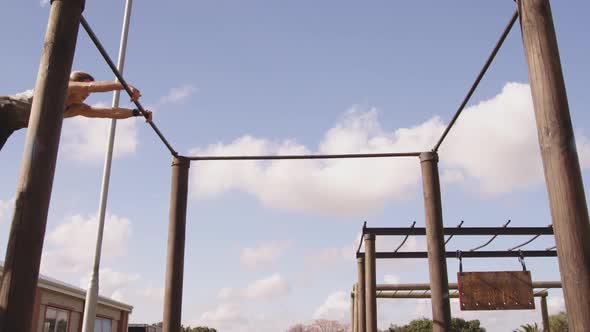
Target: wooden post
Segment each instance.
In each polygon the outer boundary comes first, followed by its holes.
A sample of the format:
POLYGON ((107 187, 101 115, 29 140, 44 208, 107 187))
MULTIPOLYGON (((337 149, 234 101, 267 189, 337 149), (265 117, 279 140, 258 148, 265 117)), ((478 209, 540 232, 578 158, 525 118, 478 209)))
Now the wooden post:
POLYGON ((358 332, 358 292, 357 283, 355 283, 353 287, 353 296, 354 294, 353 303, 353 324, 351 328, 351 332, 358 332))
POLYGON ((547 295, 546 294, 542 296, 541 296, 540 300, 541 304, 542 320, 543 328, 543 332, 550 332, 549 317, 548 313, 547 300, 547 295))
POLYGON ((537 128, 553 224, 566 308, 568 315, 569 330, 573 332, 590 331, 590 226, 587 206, 566 93, 549 0, 518 0, 521 22, 522 36, 527 60, 537 128))
POLYGON ((366 332, 377 332, 376 291, 376 267, 375 244, 375 234, 365 234, 364 238, 365 242, 365 286, 366 326, 366 332))
POLYGON ((422 173, 425 213, 426 233, 428 256, 430 283, 432 296, 431 300, 434 332, 450 332, 450 324, 451 320, 447 272, 443 228, 442 208, 440 186, 438 168, 438 157, 436 152, 425 152, 420 154, 420 158, 422 173))
POLYGON ((40 64, 37 77, 21 167, 15 202, 15 208, 4 263, 4 270, 0 286, 0 332, 29 331, 31 327, 34 302, 47 219, 62 123, 67 90, 77 39, 80 18, 85 4, 85 0, 55 0, 52 1, 40 64))
POLYGON ((350 330, 353 332, 354 332, 355 316, 355 292, 355 288, 354 285, 350 295, 350 330))
POLYGON ((164 300, 163 332, 180 332, 181 324, 182 296, 183 282, 186 219, 188 186, 188 180, 190 161, 183 157, 174 157, 172 165, 172 184, 169 217, 168 242, 167 252, 166 281, 164 300))
POLYGON ((364 264, 365 258, 361 257, 357 259, 358 276, 357 287, 357 310, 358 314, 357 321, 357 332, 365 332, 366 328, 366 316, 365 293, 365 268, 364 264))

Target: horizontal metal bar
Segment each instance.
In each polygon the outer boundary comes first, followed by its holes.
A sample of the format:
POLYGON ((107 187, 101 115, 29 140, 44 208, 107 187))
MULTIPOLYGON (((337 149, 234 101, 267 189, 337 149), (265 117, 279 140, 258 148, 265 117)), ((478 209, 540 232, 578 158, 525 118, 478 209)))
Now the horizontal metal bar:
MULTIPOLYGON (((401 293, 379 292, 376 294, 376 298, 385 298, 408 299, 428 299, 432 297, 430 293, 423 294, 425 293, 401 293)), ((533 293, 533 297, 545 297, 549 296, 547 292, 541 292, 537 293, 533 293)), ((449 298, 459 298, 459 293, 448 294, 449 298)))
MULTIPOLYGON (((444 235, 469 236, 496 235, 553 235, 553 229, 550 225, 549 227, 509 227, 505 228, 501 227, 464 227, 460 228, 454 227, 446 227, 443 229, 444 235)), ((368 227, 364 230, 366 234, 373 234, 379 236, 403 236, 407 235, 424 236, 426 235, 426 229, 423 227, 416 227, 412 228, 404 227, 390 227, 386 228, 372 227, 368 227)))
MULTIPOLYGON (((430 290, 430 284, 426 283, 411 283, 407 284, 376 284, 376 290, 381 291, 407 291, 411 290, 415 291, 420 290, 430 290)), ((534 289, 538 288, 543 289, 562 288, 560 281, 533 281, 532 285, 534 289)), ((449 283, 447 287, 451 290, 455 290, 459 288, 457 283, 449 283)))
MULTIPOLYGON (((84 17, 82 15, 81 19, 81 23, 86 32, 97 48, 110 68, 124 88, 127 93, 131 97, 133 93, 132 92, 128 84, 121 74, 97 37, 93 31, 84 17)), ((153 121, 149 121, 148 123, 173 156, 178 156, 178 154, 167 140, 153 121)), ((134 101, 134 103, 139 110, 143 116, 147 118, 147 113, 144 108, 139 101, 134 101)))
POLYGON ((284 160, 291 159, 289 160, 298 159, 342 159, 365 158, 380 158, 403 157, 418 157, 421 152, 409 152, 405 153, 383 153, 351 154, 322 154, 300 155, 263 155, 221 156, 183 156, 192 161, 204 161, 227 160, 284 160))
MULTIPOLYGON (((472 251, 461 252, 461 258, 493 258, 516 257, 557 257, 557 252, 553 250, 529 250, 527 251, 472 251)), ((377 252, 375 255, 376 259, 424 259, 428 257, 428 252, 377 252)), ((457 258, 457 251, 448 251, 444 254, 446 258, 457 258)), ((364 253, 357 253, 357 258, 364 257, 364 253)))

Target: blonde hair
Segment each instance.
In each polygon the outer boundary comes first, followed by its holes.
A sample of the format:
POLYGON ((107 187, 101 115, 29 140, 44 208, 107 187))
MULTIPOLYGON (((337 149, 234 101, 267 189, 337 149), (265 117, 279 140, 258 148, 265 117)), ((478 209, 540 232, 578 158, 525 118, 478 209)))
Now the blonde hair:
POLYGON ((95 81, 94 77, 87 73, 82 71, 75 71, 71 73, 70 77, 70 81, 82 82, 91 81, 95 81))

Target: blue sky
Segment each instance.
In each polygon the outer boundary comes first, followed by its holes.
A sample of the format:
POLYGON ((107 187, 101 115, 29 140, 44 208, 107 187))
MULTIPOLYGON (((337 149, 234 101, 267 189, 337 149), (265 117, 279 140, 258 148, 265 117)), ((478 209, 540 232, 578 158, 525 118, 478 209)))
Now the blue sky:
MULTIPOLYGON (((514 10, 513 2, 406 2, 300 1, 287 3, 211 1, 135 2, 131 21, 125 77, 142 91, 142 103, 155 111, 156 123, 180 153, 372 152, 429 149, 457 107, 514 10)), ((278 331, 320 317, 347 321, 347 296, 357 272, 352 250, 364 219, 371 226, 407 226, 413 221, 424 224, 418 160, 251 163, 202 162, 191 166, 191 196, 188 209, 183 318, 184 324, 210 324, 224 331, 278 331)), ((519 30, 516 25, 459 122, 440 152, 445 225, 452 226, 465 219, 465 226, 498 226, 511 218, 513 226, 548 225, 550 220, 530 100, 527 71, 519 30)), ((171 159, 150 128, 137 118, 119 122, 119 132, 111 182, 101 292, 135 305, 132 322, 161 321, 171 159)), ((93 248, 107 123, 99 120, 65 120, 44 246, 42 273, 85 287, 93 248)), ((552 3, 570 107, 585 179, 590 167, 590 140, 588 83, 590 50, 587 41, 589 4, 581 0, 552 3)), ((36 1, 5 0, 0 32, 3 50, 1 94, 11 94, 33 87, 36 76, 49 7, 36 1)), ((0 154, 0 250, 5 251, 11 210, 26 131, 22 130, 12 136, 0 154)), ((117 55, 124 1, 88 1, 84 14, 113 58, 117 55)), ((426 261, 379 263, 378 281, 427 282, 426 261)), ((111 80, 113 75, 81 29, 73 68, 89 71, 99 80, 111 80)), ((379 302, 380 327, 429 314, 429 304, 415 301, 379 302)), ((540 311, 466 314, 467 318, 480 318, 489 331, 505 331, 540 318, 540 311)), ((527 259, 534 280, 555 280, 559 277, 556 259, 527 259)), ((465 261, 468 271, 520 269, 515 260, 465 261)), ((468 249, 487 239, 452 240, 451 249, 468 249)), ((88 102, 110 104, 110 94, 92 96, 88 102)), ((495 249, 505 249, 524 238, 497 241, 495 249)), ((561 292, 552 292, 551 310, 559 311, 561 292)), ((529 248, 551 247, 552 239, 541 239, 529 248)), ((448 260, 450 280, 454 280, 458 262, 448 260)), ((391 249, 401 239, 391 239, 377 245, 391 249)), ((424 244, 420 239, 409 244, 418 249, 424 244)))

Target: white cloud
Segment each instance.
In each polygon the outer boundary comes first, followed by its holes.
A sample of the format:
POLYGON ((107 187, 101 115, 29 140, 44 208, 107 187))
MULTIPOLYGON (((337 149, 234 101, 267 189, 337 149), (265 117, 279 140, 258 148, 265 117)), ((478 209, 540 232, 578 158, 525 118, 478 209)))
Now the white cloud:
MULTIPOLYGON (((87 272, 91 266, 96 241, 97 223, 97 215, 90 216, 74 215, 50 231, 46 237, 46 243, 42 259, 41 270, 50 276, 62 275, 67 276, 72 273, 87 272)), ((102 260, 122 256, 127 252, 127 244, 132 232, 131 223, 128 219, 112 214, 106 214, 103 241, 102 260)))
POLYGON ((149 299, 155 302, 159 302, 163 300, 164 296, 164 288, 162 287, 156 287, 150 284, 149 284, 139 291, 139 294, 144 297, 149 299))
MULTIPOLYGON (((193 171, 192 192, 199 198, 214 197, 233 189, 243 191, 256 196, 264 205, 275 208, 291 210, 318 211, 327 214, 339 215, 364 212, 379 206, 392 197, 403 199, 405 191, 419 181, 419 170, 417 161, 410 159, 358 160, 312 160, 264 162, 246 161, 235 163, 202 162, 195 166, 193 171)), ((421 149, 433 139, 431 126, 439 127, 438 120, 427 122, 411 130, 400 130, 390 134, 382 131, 377 121, 377 112, 373 110, 365 112, 355 109, 347 113, 341 122, 327 132, 319 147, 318 153, 378 152, 409 149, 421 149)), ((227 145, 221 144, 212 145, 205 149, 195 149, 190 153, 207 155, 230 154, 299 154, 310 153, 310 149, 293 141, 273 142, 248 136, 244 136, 227 145)))
POLYGON ((552 296, 548 296, 547 298, 547 302, 548 310, 550 314, 556 314, 562 311, 565 311, 565 302, 563 296, 558 296, 554 295, 552 296))
MULTIPOLYGON (((264 205, 272 208, 295 211, 311 211, 334 215, 362 214, 382 206, 388 200, 404 200, 409 190, 419 190, 420 174, 418 160, 409 159, 319 160, 280 161, 203 162, 196 164, 192 173, 192 193, 198 198, 213 198, 232 190, 242 191, 254 196, 264 205)), ((509 82, 497 96, 466 109, 441 147, 440 154, 442 180, 446 183, 462 183, 472 190, 487 195, 496 195, 537 185, 543 181, 538 142, 529 85, 509 82)), ((272 141, 247 135, 227 144, 219 143, 203 148, 192 149, 191 154, 201 155, 345 153, 358 153, 416 151, 430 151, 445 126, 438 116, 410 128, 401 128, 391 131, 381 128, 376 109, 364 110, 354 107, 332 128, 328 130, 315 151, 292 140, 272 141)), ((578 148, 583 167, 590 167, 590 140, 578 133, 578 148)))
POLYGON ((324 319, 335 320, 343 322, 350 319, 350 295, 345 292, 341 291, 337 291, 329 295, 325 302, 316 309, 313 315, 313 319, 324 319))
POLYGON ((274 299, 285 295, 291 290, 287 282, 278 272, 268 277, 251 282, 245 289, 223 288, 218 292, 218 298, 222 300, 239 299, 274 299))
POLYGON ((356 260, 356 252, 360 241, 361 233, 359 232, 351 242, 342 246, 327 247, 319 250, 315 250, 310 254, 305 257, 305 262, 311 267, 321 267, 322 269, 329 265, 344 263, 349 264, 356 260))
MULTIPOLYGON (((125 290, 137 282, 140 278, 139 274, 121 272, 112 270, 111 268, 104 268, 99 270, 99 291, 100 295, 107 296, 119 301, 125 301, 127 297, 123 294, 125 290)), ((90 278, 90 274, 80 279, 80 287, 85 289, 89 286, 90 278)))
POLYGON ((183 86, 175 87, 170 89, 167 95, 163 96, 160 100, 159 104, 172 103, 178 103, 183 101, 187 99, 194 94, 197 90, 196 86, 190 85, 185 85, 183 86))
POLYGON ((529 187, 542 181, 542 169, 530 88, 527 84, 508 83, 497 96, 482 102, 465 110, 450 133, 447 140, 441 148, 441 161, 449 168, 460 171, 470 180, 475 182, 475 187, 485 194, 499 194, 529 187))
MULTIPOLYGON (((64 121, 61 146, 66 157, 71 160, 90 162, 102 161, 105 156, 107 148, 111 119, 105 119, 87 118, 79 116, 64 121)), ((138 119, 126 119, 117 121, 115 140, 113 154, 113 158, 119 158, 128 155, 133 154, 136 150, 138 143, 138 134, 137 125, 138 119)), ((98 105, 103 107, 106 105, 98 105)))
POLYGON ((6 201, 0 200, 0 222, 3 222, 4 219, 8 219, 8 214, 12 211, 14 204, 14 198, 12 198, 6 201))
POLYGON ((233 328, 247 324, 248 319, 241 314, 239 306, 237 304, 229 303, 224 303, 209 311, 204 312, 197 321, 195 325, 202 325, 214 327, 219 330, 224 330, 233 328))
POLYGON ((305 258, 307 263, 313 266, 323 266, 347 262, 348 263, 353 262, 356 258, 356 251, 358 244, 358 242, 350 244, 340 247, 331 247, 322 249, 309 255, 305 258))
POLYGON ((384 276, 384 282, 387 284, 398 284, 400 283, 400 279, 399 276, 395 275, 392 275, 388 274, 384 276))
POLYGON ((43 7, 44 7, 49 4, 50 0, 40 0, 40 6, 43 7))
MULTIPOLYGON (((198 198, 213 198, 231 190, 239 190, 253 195, 265 205, 277 209, 311 211, 335 215, 364 213, 381 206, 388 200, 405 198, 409 189, 418 190, 420 175, 418 163, 415 159, 382 159, 378 160, 350 160, 246 161, 234 163, 202 162, 195 166, 192 175, 192 193, 198 198)), ((542 182, 542 169, 529 85, 509 82, 497 96, 466 109, 442 146, 440 152, 442 180, 446 183, 462 183, 483 194, 494 195, 525 189, 542 182)), ((437 116, 416 126, 388 131, 381 127, 375 109, 365 110, 353 108, 332 128, 326 132, 315 153, 358 153, 430 150, 445 126, 437 116)), ((209 155, 246 154, 312 154, 311 149, 292 140, 271 141, 246 135, 228 144, 214 144, 202 149, 193 149, 192 154, 209 155)), ((578 147, 583 167, 590 167, 590 140, 578 133, 578 147)))
POLYGON ((258 280, 254 282, 247 287, 244 292, 244 296, 247 298, 256 299, 268 299, 278 297, 287 294, 289 291, 289 287, 286 281, 279 273, 276 273, 267 278, 258 280))
POLYGON ((254 269, 262 265, 268 264, 273 262, 277 260, 288 248, 292 246, 292 241, 272 241, 274 242, 263 243, 253 248, 244 248, 241 253, 240 258, 240 262, 247 267, 251 269, 254 269))

